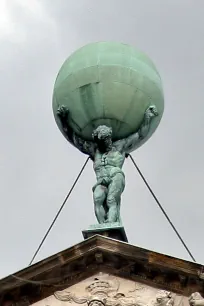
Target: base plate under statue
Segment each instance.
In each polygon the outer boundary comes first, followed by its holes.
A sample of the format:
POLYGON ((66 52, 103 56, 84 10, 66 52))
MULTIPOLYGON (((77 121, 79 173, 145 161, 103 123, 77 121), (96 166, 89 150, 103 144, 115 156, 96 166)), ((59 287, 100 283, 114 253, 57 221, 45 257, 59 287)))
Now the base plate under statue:
POLYGON ((113 222, 115 223, 110 223, 96 224, 89 226, 90 227, 86 230, 83 230, 82 232, 84 239, 90 238, 91 237, 97 234, 111 238, 125 242, 128 242, 126 234, 124 228, 120 222, 113 222))

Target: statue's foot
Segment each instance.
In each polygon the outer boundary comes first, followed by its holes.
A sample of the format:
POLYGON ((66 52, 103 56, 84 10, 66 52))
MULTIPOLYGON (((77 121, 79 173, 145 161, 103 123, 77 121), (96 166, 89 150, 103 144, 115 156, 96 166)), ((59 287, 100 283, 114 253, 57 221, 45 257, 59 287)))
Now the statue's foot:
POLYGON ((106 220, 105 219, 104 224, 112 223, 108 220, 106 220))
POLYGON ((116 220, 113 220, 107 219, 107 221, 106 219, 104 223, 116 223, 120 221, 116 220))

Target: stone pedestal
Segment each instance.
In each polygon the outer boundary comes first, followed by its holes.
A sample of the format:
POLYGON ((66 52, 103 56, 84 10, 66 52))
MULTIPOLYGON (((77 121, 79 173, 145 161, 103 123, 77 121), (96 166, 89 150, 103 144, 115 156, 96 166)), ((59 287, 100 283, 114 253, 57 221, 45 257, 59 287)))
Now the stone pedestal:
POLYGON ((116 222, 114 223, 108 223, 91 225, 87 230, 83 230, 82 232, 84 239, 90 238, 91 237, 97 234, 111 238, 121 241, 126 242, 128 242, 126 234, 124 228, 120 222, 116 222))

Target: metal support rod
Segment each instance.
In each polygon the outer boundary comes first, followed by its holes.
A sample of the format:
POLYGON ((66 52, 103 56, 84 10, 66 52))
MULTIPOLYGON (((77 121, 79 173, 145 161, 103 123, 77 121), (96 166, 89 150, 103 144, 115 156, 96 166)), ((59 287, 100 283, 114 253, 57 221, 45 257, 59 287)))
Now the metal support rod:
POLYGON ((156 202, 159 207, 166 218, 176 234, 179 239, 188 253, 191 258, 195 263, 196 261, 194 257, 185 243, 181 236, 178 232, 174 225, 170 219, 162 206, 147 181, 142 173, 131 155, 130 153, 129 155, 128 155, 133 163, 139 174, 143 180, 146 186, 152 195, 156 202))
POLYGON ((87 164, 90 157, 88 157, 85 162, 82 168, 74 182, 72 186, 64 200, 61 206, 56 215, 47 231, 42 240, 39 246, 33 256, 31 262, 30 260, 29 267, 33 262, 34 260, 42 246, 48 235, 57 219, 66 203, 69 197, 75 186, 81 175, 87 164))

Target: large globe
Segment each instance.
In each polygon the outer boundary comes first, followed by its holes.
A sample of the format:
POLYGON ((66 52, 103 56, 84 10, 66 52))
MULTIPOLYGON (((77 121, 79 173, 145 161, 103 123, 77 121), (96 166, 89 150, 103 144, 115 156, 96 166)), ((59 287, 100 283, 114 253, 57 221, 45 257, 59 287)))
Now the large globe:
POLYGON ((145 54, 127 44, 108 42, 99 42, 86 45, 75 52, 64 62, 57 76, 54 87, 53 98, 53 108, 55 119, 59 128, 63 132, 61 124, 57 116, 57 108, 62 105, 67 106, 70 112, 70 125, 76 134, 87 140, 91 140, 93 130, 100 125, 106 125, 112 127, 114 140, 121 139, 137 131, 142 121, 145 111, 149 105, 155 104, 160 115, 154 119, 147 137, 145 141, 150 137, 157 127, 163 114, 164 106, 163 92, 160 75, 152 62, 145 54))

